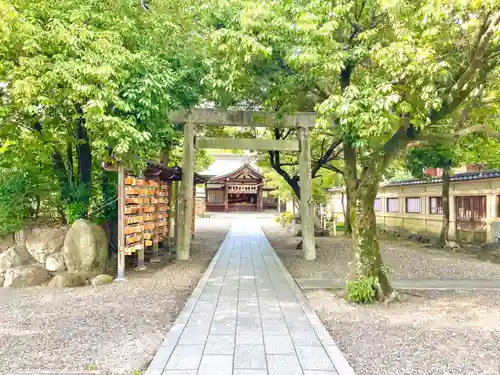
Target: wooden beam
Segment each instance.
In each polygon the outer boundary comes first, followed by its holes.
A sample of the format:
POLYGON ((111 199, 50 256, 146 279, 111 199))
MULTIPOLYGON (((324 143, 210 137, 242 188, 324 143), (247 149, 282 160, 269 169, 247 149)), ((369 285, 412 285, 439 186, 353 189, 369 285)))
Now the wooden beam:
POLYGON ((224 110, 220 109, 198 108, 177 112, 170 114, 170 120, 174 123, 182 124, 187 123, 193 123, 201 125, 223 126, 260 127, 281 127, 286 128, 307 127, 314 128, 317 116, 315 112, 298 112, 292 115, 280 115, 278 112, 264 111, 224 110))
POLYGON ((227 213, 229 211, 228 208, 228 185, 226 182, 224 189, 224 204, 225 210, 223 210, 227 213))
POLYGON ((301 149, 299 155, 300 194, 300 209, 302 236, 302 243, 303 255, 305 260, 313 260, 316 258, 314 228, 314 218, 312 202, 312 188, 311 165, 310 145, 308 128, 298 128, 301 149))
POLYGON ((197 137, 195 141, 196 148, 215 149, 241 149, 265 151, 268 150, 294 152, 298 152, 300 149, 298 140, 284 140, 262 139, 232 138, 221 138, 197 137))
POLYGON ((176 253, 177 260, 188 260, 190 255, 190 248, 192 232, 193 218, 192 212, 194 203, 193 200, 194 176, 194 162, 195 156, 194 139, 195 127, 194 123, 186 123, 184 127, 184 142, 183 147, 184 151, 183 156, 182 181, 180 201, 180 229, 179 233, 180 235, 176 253))
POLYGON ((118 244, 117 258, 118 256, 117 269, 117 276, 115 281, 125 281, 125 253, 124 244, 125 240, 124 229, 125 203, 125 171, 123 163, 119 161, 117 167, 118 171, 118 187, 117 185, 118 205, 118 244))

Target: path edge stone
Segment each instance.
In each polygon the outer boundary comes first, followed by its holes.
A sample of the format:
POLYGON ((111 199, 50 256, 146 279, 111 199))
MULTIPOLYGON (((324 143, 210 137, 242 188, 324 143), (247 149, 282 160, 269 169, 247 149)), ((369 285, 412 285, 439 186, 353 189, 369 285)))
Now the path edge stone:
POLYGON ((231 229, 231 227, 208 266, 203 275, 200 279, 192 293, 188 298, 184 306, 170 329, 166 334, 164 339, 146 370, 145 369, 144 375, 160 375, 162 374, 173 351, 187 323, 212 272, 221 254, 227 243, 231 229))
POLYGON ((317 315, 311 307, 309 303, 299 287, 281 260, 265 235, 260 225, 258 226, 264 235, 265 241, 270 250, 270 251, 294 294, 320 341, 326 351, 336 370, 339 375, 355 375, 355 373, 342 352, 338 347, 329 333, 317 315))

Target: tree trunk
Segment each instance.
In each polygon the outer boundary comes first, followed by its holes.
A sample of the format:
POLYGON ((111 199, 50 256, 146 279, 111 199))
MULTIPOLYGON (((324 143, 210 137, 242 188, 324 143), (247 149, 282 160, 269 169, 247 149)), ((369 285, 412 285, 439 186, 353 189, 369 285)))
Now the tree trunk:
POLYGON ((80 197, 81 202, 87 206, 87 212, 90 205, 90 199, 92 195, 92 159, 91 148, 88 134, 85 128, 85 123, 83 117, 77 120, 76 135, 76 147, 78 158, 78 168, 79 186, 83 189, 83 193, 80 197))
POLYGON ((442 188, 443 212, 443 221, 439 239, 438 243, 438 247, 444 247, 448 243, 449 239, 450 212, 449 196, 450 180, 450 173, 449 169, 445 168, 443 172, 443 176, 442 177, 443 181, 442 188))
POLYGON ((73 151, 72 144, 68 142, 67 149, 67 164, 68 182, 70 185, 75 183, 74 176, 74 168, 73 155, 73 151))
POLYGON ((84 121, 85 120, 81 119, 77 121, 76 137, 77 143, 78 164, 79 180, 80 184, 84 184, 90 186, 92 181, 92 158, 90 144, 88 135, 84 125, 84 121))
POLYGON ((356 199, 357 179, 357 162, 356 151, 346 138, 344 141, 344 180, 346 188, 346 195, 347 197, 346 201, 345 230, 344 235, 351 235, 353 231, 352 227, 355 220, 356 209, 352 209, 356 199))
POLYGON ((380 252, 379 242, 377 238, 376 223, 376 217, 374 207, 374 201, 377 193, 378 179, 375 183, 371 182, 358 188, 356 201, 351 203, 351 215, 353 230, 354 254, 354 274, 356 278, 369 277, 374 277, 378 282, 377 298, 382 299, 387 298, 392 294, 393 290, 387 275, 380 252))
POLYGON ((350 211, 351 201, 350 194, 346 194, 346 202, 344 205, 344 193, 342 196, 342 203, 344 214, 344 235, 349 236, 353 235, 352 234, 352 227, 351 223, 350 214, 348 214, 350 211))

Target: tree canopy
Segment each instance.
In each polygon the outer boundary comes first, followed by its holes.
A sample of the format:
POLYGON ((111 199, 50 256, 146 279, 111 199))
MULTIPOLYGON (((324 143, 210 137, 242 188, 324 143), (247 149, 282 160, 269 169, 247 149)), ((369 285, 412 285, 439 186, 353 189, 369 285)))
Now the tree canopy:
POLYGON ((1 85, 0 128, 3 166, 31 172, 34 165, 40 173, 57 177, 63 206, 74 204, 81 206, 80 214, 84 216, 92 199, 96 195, 93 189, 94 180, 100 176, 100 162, 112 157, 124 160, 131 166, 141 164, 149 158, 158 156, 161 149, 175 145, 180 132, 168 124, 168 112, 197 104, 201 93, 199 83, 203 69, 192 34, 194 21, 191 13, 185 7, 190 4, 167 1, 156 2, 147 13, 138 1, 22 1, 11 0, 0 3, 0 17, 2 21, 0 32, 0 81, 1 85))

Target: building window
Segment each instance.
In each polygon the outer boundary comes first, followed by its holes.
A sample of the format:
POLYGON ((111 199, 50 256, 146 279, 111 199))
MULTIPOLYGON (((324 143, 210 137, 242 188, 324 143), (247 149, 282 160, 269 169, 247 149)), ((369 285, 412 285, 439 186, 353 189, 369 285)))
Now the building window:
POLYGON ((224 203, 224 190, 208 190, 207 195, 207 203, 212 204, 219 204, 224 203))
POLYGON ((457 217, 460 220, 467 220, 482 219, 486 218, 486 196, 460 196, 456 197, 457 217))
POLYGON ((387 212, 400 212, 399 205, 399 198, 387 198, 386 203, 387 201, 387 212))
POLYGON ((382 199, 380 198, 376 198, 374 202, 374 211, 377 212, 382 212, 382 199))
POLYGON ((429 202, 430 210, 430 214, 443 214, 443 198, 441 197, 430 197, 429 202))
POLYGON ((406 198, 406 213, 421 213, 421 210, 420 197, 408 197, 410 198, 406 198))

